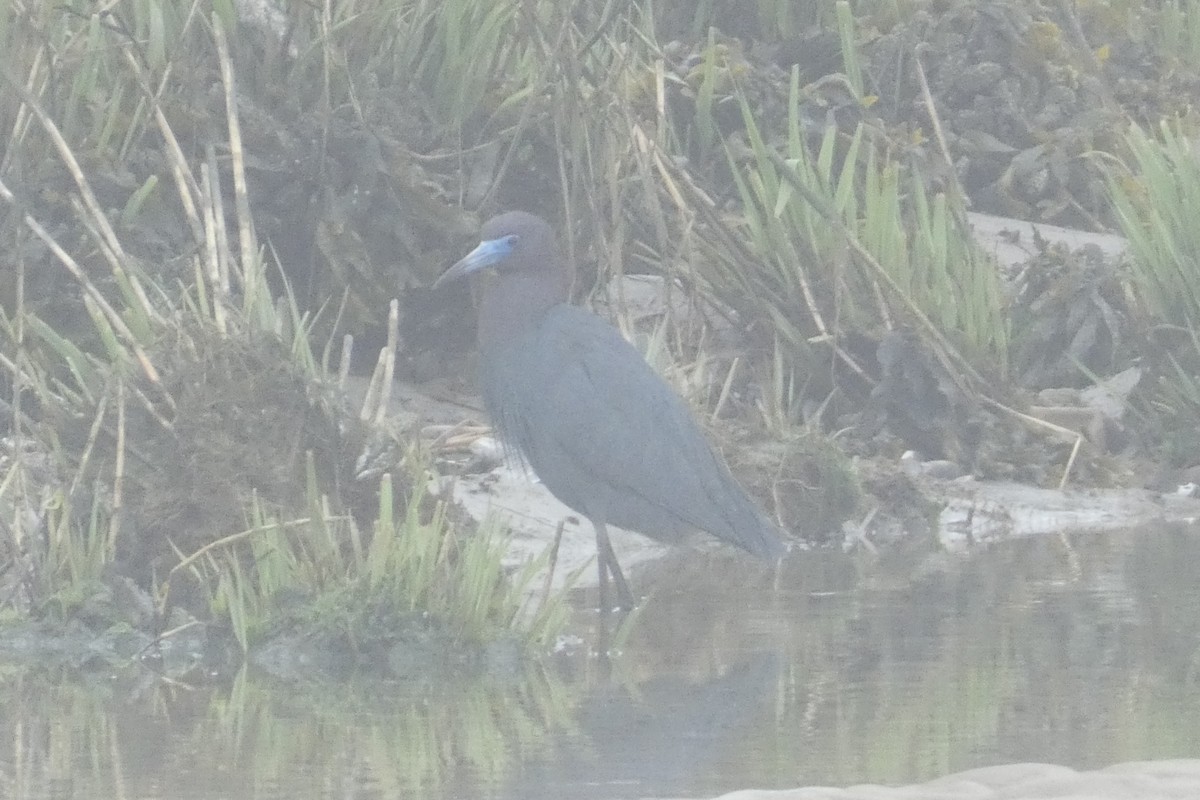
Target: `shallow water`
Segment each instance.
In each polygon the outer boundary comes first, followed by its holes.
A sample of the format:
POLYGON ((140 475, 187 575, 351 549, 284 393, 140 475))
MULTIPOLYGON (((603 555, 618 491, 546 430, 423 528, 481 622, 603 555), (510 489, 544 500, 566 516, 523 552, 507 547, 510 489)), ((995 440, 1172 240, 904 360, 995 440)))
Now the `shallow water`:
POLYGON ((738 788, 869 782, 908 783, 982 765, 1036 760, 1090 769, 1125 760, 1200 756, 1200 538, 1193 529, 1022 540, 959 556, 894 555, 884 561, 827 553, 794 554, 778 578, 730 553, 682 551, 633 578, 637 588, 654 587, 629 635, 610 630, 611 659, 588 654, 601 640, 596 614, 581 612, 572 631, 582 641, 535 667, 474 682, 280 684, 249 671, 213 687, 174 685, 145 672, 137 683, 104 675, 0 674, 0 796, 16 798, 389 798, 393 797, 574 798, 709 796, 738 788))

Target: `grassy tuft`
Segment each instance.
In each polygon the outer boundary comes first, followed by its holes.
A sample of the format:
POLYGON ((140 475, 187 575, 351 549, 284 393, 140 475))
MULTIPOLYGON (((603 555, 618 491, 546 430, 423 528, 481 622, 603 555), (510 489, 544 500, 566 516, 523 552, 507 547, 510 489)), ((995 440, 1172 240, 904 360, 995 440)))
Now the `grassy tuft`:
MULTIPOLYGON (((189 162, 148 76, 171 71, 170 45, 198 22, 169 18, 173 11, 152 2, 123 5, 130 19, 55 17, 80 57, 56 66, 75 78, 64 109, 59 97, 26 88, 40 85, 39 61, 33 57, 26 87, 5 76, 27 124, 17 145, 32 154, 45 142, 66 179, 72 227, 84 233, 81 242, 30 212, 20 214, 21 227, 59 267, 60 292, 74 297, 79 314, 68 320, 25 302, 23 260, 13 310, 0 312, 3 366, 17 391, 10 422, 21 456, 3 461, 0 486, 6 525, 5 552, 19 553, 20 566, 5 577, 5 603, 18 614, 69 618, 86 612, 104 582, 128 579, 155 598, 157 630, 176 624, 178 609, 229 630, 244 652, 291 623, 339 629, 342 643, 382 638, 378 623, 413 623, 452 641, 470 642, 514 635, 526 644, 547 642, 563 619, 557 599, 526 611, 524 597, 538 563, 509 575, 501 565, 505 543, 493 528, 471 536, 450 534, 445 511, 425 494, 426 470, 416 457, 400 458, 372 472, 384 478, 367 480, 358 467, 359 455, 398 436, 387 428, 384 413, 399 336, 395 303, 374 406, 355 413, 327 371, 331 346, 313 347, 321 314, 308 312, 260 246, 250 203, 234 65, 219 12, 208 31, 223 90, 227 141, 189 162), (139 109, 136 126, 154 128, 171 188, 153 177, 131 186, 121 202, 110 204, 87 157, 103 131, 105 146, 141 135, 90 114, 90 101, 107 91, 124 92, 119 107, 139 109), (173 192, 192 238, 165 260, 175 269, 154 269, 128 251, 119 233, 153 212, 154 197, 173 192), (111 52, 97 43, 125 28, 137 32, 145 53, 111 52)), ((26 199, 5 185, 0 194, 14 206, 26 199)))
POLYGON ((1150 357, 1145 364, 1157 378, 1149 410, 1167 450, 1168 461, 1178 464, 1189 463, 1198 445, 1194 421, 1200 414, 1200 381, 1195 377, 1200 369, 1200 234, 1194 221, 1200 213, 1200 164, 1196 160, 1194 140, 1180 125, 1162 124, 1157 139, 1135 125, 1127 132, 1126 141, 1132 160, 1128 163, 1109 162, 1108 184, 1113 210, 1129 243, 1131 288, 1150 323, 1145 351, 1150 357))
POLYGON ((962 208, 948 194, 927 195, 920 174, 889 160, 861 125, 849 136, 829 126, 812 151, 797 116, 801 90, 797 71, 792 72, 789 129, 780 154, 760 130, 750 105, 742 101, 748 146, 729 147, 730 164, 742 203, 741 234, 749 246, 745 254, 730 250, 717 262, 713 282, 738 287, 754 318, 770 320, 777 344, 769 418, 796 421, 797 375, 812 375, 823 360, 863 373, 863 367, 842 343, 849 333, 881 334, 885 327, 903 326, 921 330, 949 362, 1005 364, 1008 334, 997 271, 970 238, 962 208))

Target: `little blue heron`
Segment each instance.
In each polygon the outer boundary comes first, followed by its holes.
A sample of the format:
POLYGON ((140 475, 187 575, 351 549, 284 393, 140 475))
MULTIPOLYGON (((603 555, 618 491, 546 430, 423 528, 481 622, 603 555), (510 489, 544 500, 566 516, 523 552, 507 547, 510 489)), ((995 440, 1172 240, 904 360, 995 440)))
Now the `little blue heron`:
POLYGON ((737 484, 698 426, 686 405, 613 327, 589 312, 569 304, 572 270, 561 256, 551 226, 535 215, 514 210, 486 221, 479 245, 438 279, 434 288, 492 266, 497 274, 482 287, 478 315, 482 396, 506 452, 525 462, 555 497, 590 521, 595 529, 603 601, 607 573, 612 575, 624 608, 632 607, 633 599, 610 544, 605 526, 613 524, 668 543, 698 529, 774 563, 786 552, 776 528, 737 484))

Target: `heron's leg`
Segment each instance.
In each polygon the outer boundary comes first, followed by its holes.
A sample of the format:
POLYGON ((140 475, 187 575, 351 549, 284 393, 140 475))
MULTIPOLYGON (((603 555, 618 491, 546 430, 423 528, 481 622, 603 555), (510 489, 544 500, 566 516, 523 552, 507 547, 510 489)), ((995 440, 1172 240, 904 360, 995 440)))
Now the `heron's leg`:
POLYGON ((612 608, 609 598, 609 571, 604 557, 601 553, 597 543, 598 596, 598 605, 600 613, 602 617, 606 616, 612 608))
POLYGON ((614 552, 604 523, 596 520, 592 520, 596 535, 597 557, 599 572, 600 599, 602 611, 607 612, 609 608, 607 601, 607 577, 611 574, 617 591, 618 608, 631 611, 635 606, 634 598, 614 552))
POLYGON ((565 525, 565 519, 561 519, 558 523, 556 530, 554 541, 551 548, 548 567, 544 583, 542 604, 544 608, 549 602, 553 579, 557 564, 560 547, 565 525))
POLYGON ((596 543, 596 561, 598 573, 598 602, 601 615, 607 615, 611 609, 608 586, 609 582, 609 569, 605 549, 601 546, 602 532, 605 539, 608 537, 602 525, 593 521, 596 543))

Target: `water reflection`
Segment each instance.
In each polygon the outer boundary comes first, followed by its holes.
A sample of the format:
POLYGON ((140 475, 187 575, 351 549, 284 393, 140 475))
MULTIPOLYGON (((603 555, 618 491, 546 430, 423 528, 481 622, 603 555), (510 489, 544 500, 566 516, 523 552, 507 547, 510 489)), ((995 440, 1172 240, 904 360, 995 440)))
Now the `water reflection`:
POLYGON ((778 671, 773 658, 764 656, 730 669, 725 675, 706 683, 691 683, 675 677, 653 678, 635 686, 615 685, 601 688, 587 696, 578 709, 576 734, 562 739, 547 755, 523 765, 518 778, 501 788, 500 796, 519 798, 581 798, 644 797, 675 794, 730 750, 730 744, 753 734, 755 720, 762 720, 762 700, 771 695, 778 671))
MULTIPOLYGON (((724 554, 684 554, 637 581, 656 588, 636 627, 611 663, 579 652, 557 656, 519 676, 467 684, 277 683, 249 672, 222 686, 192 687, 160 681, 145 671, 122 675, 48 674, 1 667, 0 797, 350 798, 435 797, 551 798, 710 795, 738 787, 916 781, 975 766, 1016 761, 1050 761, 1084 769, 1131 759, 1200 755, 1200 714, 1196 714, 1200 637, 1199 541, 1192 531, 1158 531, 1099 537, 1052 538, 997 547, 961 559, 920 553, 873 564, 838 554, 800 554, 772 591, 770 576, 724 554)), ((577 631, 594 643, 594 617, 581 613, 577 631)))

